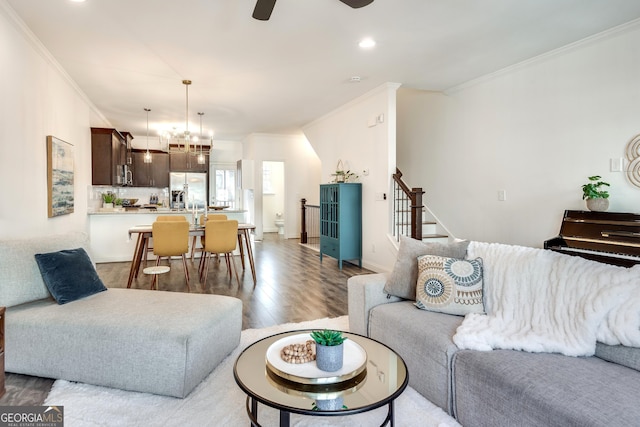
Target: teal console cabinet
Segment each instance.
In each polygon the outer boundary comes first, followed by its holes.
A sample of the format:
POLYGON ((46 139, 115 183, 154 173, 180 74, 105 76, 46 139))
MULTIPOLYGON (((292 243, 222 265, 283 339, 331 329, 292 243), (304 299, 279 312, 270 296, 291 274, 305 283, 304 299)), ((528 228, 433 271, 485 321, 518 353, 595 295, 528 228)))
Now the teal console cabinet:
POLYGON ((358 265, 362 268, 362 185, 358 183, 338 183, 334 184, 324 184, 320 186, 320 260, 322 261, 323 255, 328 255, 338 260, 339 268, 342 269, 342 260, 358 260, 358 265))

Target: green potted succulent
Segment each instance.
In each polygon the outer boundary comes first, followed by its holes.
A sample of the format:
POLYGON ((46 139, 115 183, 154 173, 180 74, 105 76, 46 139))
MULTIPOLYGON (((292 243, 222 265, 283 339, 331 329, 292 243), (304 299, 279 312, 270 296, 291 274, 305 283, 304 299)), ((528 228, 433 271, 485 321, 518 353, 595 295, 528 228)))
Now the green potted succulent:
POLYGON ((329 330, 325 329, 321 331, 314 331, 310 334, 316 344, 316 365, 321 370, 329 372, 334 372, 340 370, 343 365, 343 358, 344 342, 347 338, 343 336, 341 331, 329 330))
POLYGON ((592 211, 606 211, 609 206, 609 194, 607 190, 602 189, 602 187, 610 187, 610 184, 601 180, 601 176, 596 175, 588 177, 589 183, 582 185, 583 195, 582 199, 586 201, 587 208, 592 211))
POLYGON ((103 207, 106 208, 113 208, 113 205, 116 198, 115 194, 109 191, 110 192, 102 193, 103 207))

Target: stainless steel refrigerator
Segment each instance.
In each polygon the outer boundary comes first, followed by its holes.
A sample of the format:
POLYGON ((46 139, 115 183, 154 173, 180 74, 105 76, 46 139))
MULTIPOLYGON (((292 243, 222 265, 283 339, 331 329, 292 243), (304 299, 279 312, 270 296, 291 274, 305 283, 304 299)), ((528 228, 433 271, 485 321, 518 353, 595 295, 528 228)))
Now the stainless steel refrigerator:
POLYGON ((171 207, 178 208, 191 208, 194 202, 198 208, 201 209, 208 205, 207 173, 170 172, 170 177, 171 207))

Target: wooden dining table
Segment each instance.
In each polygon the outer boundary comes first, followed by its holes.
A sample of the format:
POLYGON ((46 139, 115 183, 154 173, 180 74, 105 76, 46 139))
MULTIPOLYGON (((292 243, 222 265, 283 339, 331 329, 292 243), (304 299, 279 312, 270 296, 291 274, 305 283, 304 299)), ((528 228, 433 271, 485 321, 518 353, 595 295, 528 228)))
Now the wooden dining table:
MULTIPOLYGON (((131 264, 127 288, 131 287, 133 279, 137 277, 149 243, 149 240, 152 236, 152 225, 138 225, 128 229, 129 239, 134 234, 138 234, 136 244, 131 264)), ((245 243, 246 245, 246 253, 248 257, 254 283, 257 283, 254 260, 250 237, 250 233, 257 228, 252 224, 238 224, 238 243, 243 271, 245 268, 245 243)), ((202 226, 198 226, 190 225, 189 232, 189 236, 204 236, 206 229, 202 226)))

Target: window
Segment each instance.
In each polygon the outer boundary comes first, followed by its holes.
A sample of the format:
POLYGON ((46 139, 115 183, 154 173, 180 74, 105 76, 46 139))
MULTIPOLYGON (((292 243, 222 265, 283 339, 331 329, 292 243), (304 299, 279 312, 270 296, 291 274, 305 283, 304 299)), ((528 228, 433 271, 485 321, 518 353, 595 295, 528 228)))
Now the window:
POLYGON ((212 178, 214 182, 211 186, 211 199, 213 204, 219 206, 228 206, 232 209, 235 209, 236 193, 236 164, 231 164, 227 165, 219 164, 213 166, 212 178))
POLYGON ((263 194, 273 194, 274 192, 272 179, 273 175, 272 170, 272 162, 263 162, 263 172, 262 176, 263 188, 263 194))

